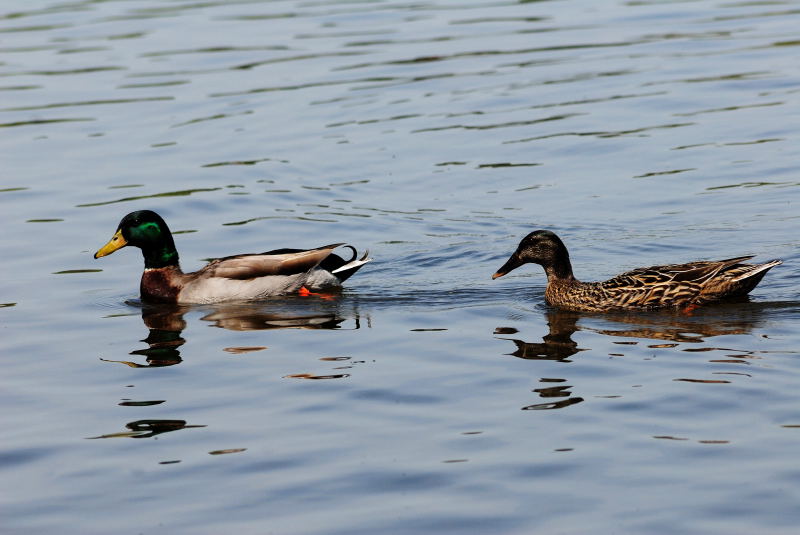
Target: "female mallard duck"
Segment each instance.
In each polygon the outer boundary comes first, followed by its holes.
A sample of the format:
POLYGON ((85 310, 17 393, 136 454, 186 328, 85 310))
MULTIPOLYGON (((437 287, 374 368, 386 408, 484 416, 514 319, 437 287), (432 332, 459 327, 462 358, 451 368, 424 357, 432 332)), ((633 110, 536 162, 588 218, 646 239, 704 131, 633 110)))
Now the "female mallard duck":
POLYGON ((554 233, 544 230, 538 230, 526 236, 508 260, 491 278, 496 279, 527 263, 537 263, 544 267, 548 279, 545 294, 545 301, 552 306, 581 311, 601 311, 679 307, 694 308, 702 304, 745 296, 757 285, 769 269, 783 262, 777 259, 763 264, 743 264, 753 256, 747 256, 717 261, 699 261, 691 263, 640 268, 622 274, 603 282, 580 282, 574 277, 567 249, 563 243, 554 233))
POLYGON ((140 286, 141 299, 149 301, 188 303, 212 303, 225 301, 252 300, 298 292, 331 289, 337 288, 363 265, 371 260, 366 253, 358 259, 355 248, 348 246, 353 252, 352 258, 345 260, 331 252, 342 244, 334 244, 310 250, 281 249, 258 254, 245 254, 216 259, 194 273, 183 273, 179 265, 179 258, 171 232, 162 218, 152 210, 130 212, 123 218, 111 240, 94 254, 95 258, 106 256, 127 245, 139 247, 142 251, 145 264, 140 286))

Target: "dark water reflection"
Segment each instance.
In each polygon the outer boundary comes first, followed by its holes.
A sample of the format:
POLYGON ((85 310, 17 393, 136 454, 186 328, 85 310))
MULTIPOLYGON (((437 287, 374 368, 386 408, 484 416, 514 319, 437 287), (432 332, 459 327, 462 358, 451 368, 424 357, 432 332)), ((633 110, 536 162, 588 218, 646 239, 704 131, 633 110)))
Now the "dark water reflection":
MULTIPOLYGON (((346 318, 331 310, 308 314, 307 307, 299 306, 296 299, 276 299, 269 303, 256 303, 213 306, 210 313, 205 306, 200 321, 209 322, 212 326, 235 331, 263 331, 277 329, 339 329, 346 318), (276 311, 282 308, 288 309, 282 312, 276 311)), ((180 348, 188 341, 181 335, 187 327, 186 314, 192 312, 192 307, 186 306, 158 304, 153 305, 132 301, 129 305, 140 307, 143 323, 149 330, 148 336, 143 340, 149 347, 131 351, 130 355, 143 355, 146 359, 145 363, 123 360, 100 359, 105 362, 118 363, 134 368, 159 368, 183 363, 180 348)), ((128 431, 109 433, 88 438, 94 439, 127 437, 132 438, 151 438, 166 433, 187 429, 208 427, 204 425, 189 425, 185 420, 167 419, 143 419, 124 424, 128 431)), ((286 377, 309 379, 331 379, 349 377, 344 372, 330 375, 293 374, 286 377)), ((124 400, 118 405, 129 407, 148 407, 162 404, 166 400, 136 401, 124 400)), ((239 354, 266 349, 262 346, 237 346, 224 348, 227 353, 239 354)), ((315 308, 333 308, 337 304, 318 301, 315 308)), ((354 329, 360 328, 359 317, 355 313, 354 329)), ((320 360, 341 360, 334 357, 327 357, 320 360)), ((339 366, 346 369, 351 366, 339 366)))
MULTIPOLYGON (((527 342, 517 339, 510 339, 516 346, 516 350, 511 355, 522 359, 535 360, 544 359, 548 360, 567 361, 573 355, 586 349, 578 348, 578 344, 571 337, 578 329, 577 322, 580 317, 578 313, 555 311, 546 313, 546 323, 549 329, 549 333, 543 337, 543 342, 527 342)), ((497 327, 495 334, 511 334, 512 328, 497 327)))
POLYGON ((204 425, 188 425, 186 421, 182 420, 162 420, 155 419, 151 420, 140 420, 129 422, 125 426, 129 431, 106 434, 87 438, 92 439, 117 438, 151 438, 161 434, 187 429, 207 427, 204 425))
MULTIPOLYGON (((750 303, 750 299, 746 298, 736 303, 722 304, 702 308, 690 314, 671 312, 660 314, 612 314, 605 317, 609 322, 610 328, 593 329, 597 333, 612 336, 630 338, 639 338, 686 343, 702 343, 708 338, 726 335, 746 335, 763 326, 765 320, 776 308, 774 304, 750 303), (631 327, 616 328, 615 324, 625 324, 631 327)), ((779 307, 791 306, 791 303, 780 303, 779 307)), ((664 347, 654 345, 650 347, 664 347)))
MULTIPOLYGON (((569 362, 569 357, 591 348, 579 348, 572 335, 581 329, 610 337, 652 339, 682 343, 702 343, 708 338, 725 335, 747 335, 763 324, 764 315, 775 309, 775 305, 737 303, 702 308, 690 315, 675 311, 597 315, 568 311, 550 310, 544 316, 550 332, 544 336, 542 342, 530 342, 509 338, 518 347, 511 355, 522 359, 537 360, 545 359, 569 362), (582 317, 601 323, 604 327, 578 326, 582 317)), ((513 334, 514 328, 497 327, 494 334, 513 334)), ((679 344, 653 344, 649 348, 674 347, 679 344)), ((792 303, 781 303, 780 308, 792 307, 792 303)), ((636 344, 639 342, 617 342, 623 344, 636 344)))
MULTIPOLYGON (((275 329, 340 329, 348 317, 342 317, 340 310, 328 311, 320 310, 316 313, 308 314, 304 307, 298 305, 297 300, 285 300, 275 299, 274 302, 243 304, 217 305, 209 312, 204 307, 201 321, 209 322, 215 327, 236 331, 263 331, 275 329), (287 311, 279 312, 288 304, 292 305, 287 311)), ((194 309, 188 306, 160 304, 142 304, 136 301, 129 303, 133 306, 140 306, 142 319, 149 332, 147 337, 141 341, 147 343, 148 348, 131 350, 130 355, 141 355, 146 357, 146 364, 123 360, 100 359, 105 362, 121 363, 134 368, 161 367, 179 364, 183 361, 179 348, 187 342, 182 335, 187 326, 185 315, 194 309)), ((238 354, 265 349, 265 347, 227 347, 226 352, 238 354)), ((354 312, 352 317, 354 330, 360 328, 360 317, 354 312)))
MULTIPOLYGON (((512 327, 497 327, 493 333, 500 339, 511 341, 516 349, 507 355, 530 361, 554 361, 573 364, 575 355, 582 354, 585 359, 595 359, 606 351, 609 343, 620 346, 620 350, 606 353, 606 357, 626 357, 625 348, 642 345, 644 350, 673 349, 690 353, 710 353, 709 364, 748 364, 750 359, 759 358, 759 352, 747 346, 739 349, 701 345, 716 337, 731 336, 748 336, 758 329, 762 329, 770 317, 786 309, 797 309, 800 304, 791 302, 773 303, 753 303, 746 300, 740 303, 703 307, 690 315, 675 311, 600 315, 550 309, 543 316, 549 331, 540 341, 527 341, 512 337, 519 331, 512 327), (573 338, 578 332, 591 333, 590 338, 582 337, 583 348, 573 338), (651 344, 650 339, 660 343, 651 344)), ((523 406, 521 410, 540 410, 561 409, 583 402, 586 398, 574 395, 567 379, 560 377, 544 377, 539 380, 541 386, 532 389, 538 396, 549 401, 523 406)), ((726 384, 732 382, 728 379, 675 377, 674 381, 713 384, 726 384)), ((712 373, 752 378, 751 374, 734 371, 720 371, 712 373)), ((601 396, 609 399, 620 396, 601 396)), ((570 368, 564 368, 563 372, 568 373, 570 368)))
MULTIPOLYGON (((211 322, 217 327, 238 331, 281 329, 289 328, 302 329, 339 329, 346 318, 342 318, 333 313, 325 314, 299 315, 259 312, 248 307, 241 308, 231 308, 219 310, 205 315, 200 320, 211 322)), ((354 318, 356 329, 360 328, 359 318, 354 318)))

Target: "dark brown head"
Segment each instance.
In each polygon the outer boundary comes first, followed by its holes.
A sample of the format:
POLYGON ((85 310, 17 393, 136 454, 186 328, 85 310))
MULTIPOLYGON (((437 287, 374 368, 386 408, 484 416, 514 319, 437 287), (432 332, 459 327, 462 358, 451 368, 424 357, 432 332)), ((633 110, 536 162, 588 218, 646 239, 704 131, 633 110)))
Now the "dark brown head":
POLYGON ((501 277, 513 270, 527 263, 535 263, 543 266, 548 277, 565 278, 573 278, 571 266, 567 249, 559 237, 551 231, 543 230, 537 230, 523 238, 516 250, 506 262, 491 278, 495 279, 501 277))

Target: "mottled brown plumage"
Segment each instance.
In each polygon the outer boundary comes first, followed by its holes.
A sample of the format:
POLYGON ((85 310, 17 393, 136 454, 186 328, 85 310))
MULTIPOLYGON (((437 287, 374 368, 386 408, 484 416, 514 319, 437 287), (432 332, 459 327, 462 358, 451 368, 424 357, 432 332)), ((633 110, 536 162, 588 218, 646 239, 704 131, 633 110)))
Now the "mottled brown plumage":
POLYGON ((680 264, 646 267, 630 271, 603 282, 581 282, 574 278, 568 252, 562 241, 552 231, 538 230, 526 236, 509 259, 492 277, 497 278, 526 263, 537 263, 544 267, 548 280, 545 297, 548 304, 561 308, 586 311, 601 311, 679 307, 693 307, 712 302, 742 297, 748 294, 760 281, 768 270, 783 262, 775 260, 762 264, 744 264, 753 256, 744 256, 720 261, 700 261, 680 264))

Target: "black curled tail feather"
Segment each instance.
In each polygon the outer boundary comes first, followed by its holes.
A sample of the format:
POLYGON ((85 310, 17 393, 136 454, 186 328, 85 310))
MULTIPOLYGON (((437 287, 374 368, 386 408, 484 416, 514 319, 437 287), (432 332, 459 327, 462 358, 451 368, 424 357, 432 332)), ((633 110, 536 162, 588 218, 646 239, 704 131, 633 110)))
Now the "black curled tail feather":
POLYGON ((319 265, 319 267, 327 271, 332 272, 335 270, 340 268, 349 262, 344 260, 343 258, 335 254, 331 254, 323 260, 319 265))
MULTIPOLYGON (((356 250, 353 246, 348 246, 354 253, 350 260, 346 261, 341 260, 341 258, 337 256, 341 261, 341 265, 329 271, 342 283, 354 274, 365 264, 371 261, 368 250, 359 258, 356 250)), ((324 267, 324 263, 320 267, 324 267)))
MULTIPOLYGON (((333 272, 358 259, 358 254, 357 249, 353 246, 345 243, 341 248, 348 248, 352 253, 349 259, 343 258, 337 254, 332 253, 319 264, 319 267, 328 271, 333 272)), ((368 252, 363 255, 362 260, 367 260, 368 252)), ((341 274, 336 274, 340 278, 341 280, 341 274)))

